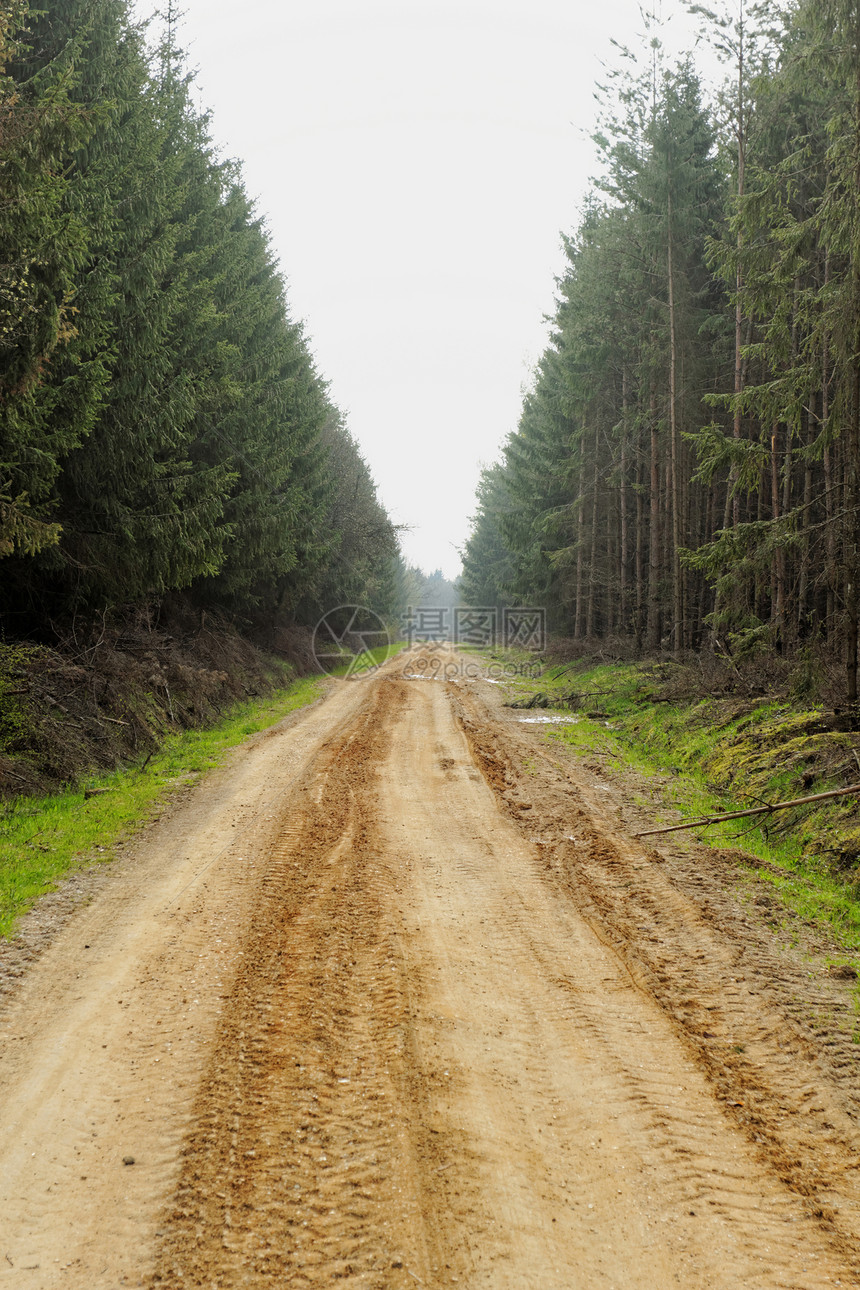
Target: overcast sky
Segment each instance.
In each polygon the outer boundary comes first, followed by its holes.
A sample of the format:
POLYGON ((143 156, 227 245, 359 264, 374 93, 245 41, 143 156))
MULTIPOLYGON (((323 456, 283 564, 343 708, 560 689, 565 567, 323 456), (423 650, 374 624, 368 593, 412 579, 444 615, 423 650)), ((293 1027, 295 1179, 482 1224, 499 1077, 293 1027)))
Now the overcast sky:
MULTIPOLYGON (((292 315, 304 322, 317 363, 363 452, 393 520, 412 527, 403 540, 404 554, 427 571, 457 575, 480 466, 494 460, 506 435, 517 426, 524 385, 547 340, 544 316, 553 309, 555 276, 562 271, 560 232, 574 229, 596 163, 589 135, 595 121, 594 87, 605 62, 618 63, 610 38, 631 43, 643 26, 634 0, 241 0, 185 0, 181 39, 198 74, 200 105, 213 111, 213 132, 225 155, 242 159, 248 189, 266 216, 287 282, 292 315)), ((666 1, 669 40, 690 45, 681 4, 666 1)), ((137 13, 147 14, 153 6, 138 0, 137 13)))

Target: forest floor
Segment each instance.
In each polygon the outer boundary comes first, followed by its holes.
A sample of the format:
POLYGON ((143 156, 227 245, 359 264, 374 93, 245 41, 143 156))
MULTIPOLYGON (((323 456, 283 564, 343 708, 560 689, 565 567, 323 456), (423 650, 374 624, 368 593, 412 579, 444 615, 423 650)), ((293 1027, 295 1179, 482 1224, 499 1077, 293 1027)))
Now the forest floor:
POLYGON ((154 1287, 508 1287, 513 1290, 860 1286, 860 1061, 855 970, 821 928, 790 917, 735 851, 709 848, 680 834, 638 841, 658 810, 653 779, 550 740, 532 714, 504 708, 501 688, 451 667, 435 682, 413 650, 361 680, 335 682, 326 698, 249 741, 174 805, 84 892, 85 902, 51 929, 37 906, 0 966, 35 937, 40 952, 11 975, 0 1010, 0 1283, 24 1290, 154 1287))

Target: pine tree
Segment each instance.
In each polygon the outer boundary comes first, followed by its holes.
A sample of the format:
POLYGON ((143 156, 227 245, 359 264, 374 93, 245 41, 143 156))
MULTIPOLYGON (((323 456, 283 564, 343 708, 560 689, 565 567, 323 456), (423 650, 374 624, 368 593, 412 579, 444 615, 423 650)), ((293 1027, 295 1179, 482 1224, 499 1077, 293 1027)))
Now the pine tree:
POLYGON ((508 506, 507 492, 503 467, 498 464, 482 470, 477 491, 478 510, 472 520, 470 533, 462 553, 463 569, 461 580, 461 593, 464 604, 478 608, 502 608, 507 602, 506 589, 513 579, 513 560, 503 535, 500 521, 508 506))
POLYGON ((198 351, 194 365, 187 364, 184 338, 195 329, 194 310, 206 315, 211 311, 210 293, 200 288, 183 241, 194 179, 209 162, 205 140, 189 106, 186 80, 178 76, 152 78, 139 33, 129 28, 123 5, 111 5, 103 15, 110 27, 90 50, 87 89, 111 98, 111 114, 76 165, 92 222, 89 301, 100 346, 111 354, 110 383, 91 436, 66 462, 61 484, 65 566, 64 579, 75 595, 91 600, 138 599, 188 585, 194 577, 218 571, 223 559, 222 514, 231 472, 222 463, 194 461, 195 419, 208 358, 198 351))
POLYGON ((368 607, 383 616, 397 616, 397 594, 393 563, 398 555, 397 532, 377 496, 376 487, 358 445, 347 429, 342 415, 331 407, 320 438, 325 452, 325 474, 328 482, 327 501, 321 529, 331 546, 327 560, 318 566, 313 584, 305 594, 305 601, 298 611, 309 622, 341 603, 353 603, 368 607))
POLYGON ((0 262, 0 558, 17 553, 25 558, 57 543, 61 531, 50 515, 50 502, 62 458, 90 429, 102 382, 101 369, 81 378, 85 360, 78 343, 76 282, 86 251, 86 227, 67 201, 71 181, 64 172, 64 158, 92 132, 95 112, 86 113, 74 100, 80 41, 35 66, 33 46, 38 44, 37 20, 23 0, 10 0, 0 15, 0 262), (64 351, 75 374, 62 392, 50 377, 64 351))

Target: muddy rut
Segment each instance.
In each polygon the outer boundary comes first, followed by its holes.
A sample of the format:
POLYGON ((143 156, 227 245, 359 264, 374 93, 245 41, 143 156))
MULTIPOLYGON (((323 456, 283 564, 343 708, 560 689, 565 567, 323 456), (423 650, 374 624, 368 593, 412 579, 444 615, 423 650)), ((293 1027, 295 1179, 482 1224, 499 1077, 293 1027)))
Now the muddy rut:
POLYGON ((9 995, 0 1018, 0 1281, 27 1290, 103 1287, 499 1287, 568 1290, 573 1287, 812 1287, 860 1285, 859 1102, 851 984, 827 974, 831 948, 810 934, 793 946, 777 934, 768 899, 730 856, 676 840, 656 850, 634 840, 650 811, 642 785, 575 758, 502 708, 498 692, 480 680, 424 681, 413 664, 396 661, 369 679, 339 684, 323 703, 251 743, 138 842, 87 907, 74 914, 9 995))

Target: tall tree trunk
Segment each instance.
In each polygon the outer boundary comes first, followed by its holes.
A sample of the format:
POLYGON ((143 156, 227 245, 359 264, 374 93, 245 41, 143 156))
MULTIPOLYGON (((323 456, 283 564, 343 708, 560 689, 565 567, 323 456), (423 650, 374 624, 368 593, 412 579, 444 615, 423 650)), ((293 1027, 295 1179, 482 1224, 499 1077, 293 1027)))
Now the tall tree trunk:
MULTIPOLYGON (((827 640, 832 640, 836 629, 837 584, 838 584, 835 517, 837 501, 835 493, 837 475, 833 463, 834 453, 829 442, 826 442, 823 454, 823 469, 825 488, 824 498, 825 508, 825 551, 826 585, 825 631, 827 640)), ((821 375, 822 403, 821 415, 823 426, 827 426, 830 408, 830 376, 829 347, 825 338, 822 359, 822 371, 821 375)), ((829 253, 825 253, 824 286, 829 285, 830 271, 829 253)))
POLYGON ((650 398, 650 517, 647 634, 647 647, 651 650, 659 650, 662 630, 661 613, 660 469, 659 435, 656 402, 656 388, 652 377, 650 398))
POLYGON ((860 494, 860 366, 855 363, 850 428, 846 467, 846 486, 845 507, 846 511, 845 598, 846 615, 845 642, 846 690, 848 702, 855 703, 858 697, 858 627, 860 620, 858 613, 858 576, 860 561, 860 494))
POLYGON ((641 651, 643 634, 645 627, 645 517, 644 508, 644 481, 641 457, 637 452, 637 458, 636 521, 635 563, 636 600, 634 629, 637 646, 637 650, 641 651))
POLYGON ((860 340, 860 235, 857 194, 860 190, 860 57, 857 52, 860 39, 860 5, 854 5, 855 40, 854 131, 854 171, 855 191, 853 209, 851 255, 853 310, 853 385, 849 437, 846 452, 845 524, 846 536, 844 557, 845 569, 845 656, 847 700, 854 704, 858 697, 858 586, 860 540, 860 395, 860 368, 856 357, 860 340))
MULTIPOLYGON (((733 436, 735 440, 741 439, 742 421, 740 398, 743 388, 744 366, 742 355, 743 308, 742 303, 743 275, 742 267, 743 229, 739 221, 736 242, 736 274, 734 384, 735 403, 733 415, 733 436)), ((745 121, 745 87, 744 6, 741 0, 739 16, 738 73, 737 85, 738 105, 737 134, 737 195, 739 204, 745 193, 746 132, 745 121)), ((733 523, 736 528, 739 521, 739 495, 733 498, 733 523)), ((733 465, 732 472, 737 471, 733 465)))
POLYGON ((670 385, 669 394, 670 426, 670 478, 672 513, 672 549, 671 554, 673 602, 673 648, 676 657, 681 657, 684 649, 683 589, 680 552, 682 543, 681 536, 680 458, 679 435, 677 420, 677 374, 678 364, 675 296, 673 218, 671 188, 667 195, 667 257, 670 351, 670 385))
MULTIPOLYGON (((785 608, 785 550, 781 547, 773 554, 772 570, 771 623, 775 630, 778 643, 782 646, 785 608)), ((771 484, 772 518, 776 522, 780 517, 779 442, 779 424, 774 422, 771 435, 771 484)))
POLYGON ((577 544, 575 602, 574 639, 581 640, 584 621, 584 592, 583 587, 585 524, 585 435, 583 431, 579 477, 579 491, 577 515, 577 544))
MULTIPOLYGON (((740 440, 742 432, 742 414, 740 404, 740 396, 744 388, 746 362, 743 357, 743 312, 742 293, 744 284, 742 262, 744 240, 742 227, 739 222, 736 239, 735 312, 734 359, 734 388, 735 400, 732 429, 733 439, 740 440)), ((737 198, 740 203, 745 191, 746 142, 745 50, 744 27, 744 0, 740 0, 737 75, 737 125, 736 134, 737 154, 737 198)), ((737 469, 733 462, 730 468, 726 491, 723 527, 728 529, 730 520, 736 528, 740 520, 740 499, 736 492, 737 469)), ((717 590, 714 603, 714 620, 719 616, 720 596, 717 590)))
POLYGON ((798 599, 796 624, 798 636, 803 636, 808 625, 809 611, 809 558, 810 554, 809 533, 809 523, 813 484, 813 473, 810 449, 815 437, 815 393, 811 392, 810 398, 807 423, 806 450, 804 457, 803 505, 801 516, 801 524, 802 540, 800 552, 800 569, 798 587, 798 599))
POLYGON ((622 632, 628 630, 628 571, 629 565, 628 532, 627 465, 629 403, 628 373, 625 365, 622 375, 622 420, 620 466, 621 471, 620 484, 620 554, 619 561, 620 583, 620 627, 622 632))
MULTIPOLYGON (((587 639, 591 639, 594 633, 595 623, 597 534, 598 528, 598 493, 599 475, 597 457, 597 443, 595 442, 593 485, 591 514, 590 551, 589 559, 587 608, 585 634, 587 639)), ((597 436, 595 431, 595 441, 597 436)))
MULTIPOLYGON (((765 604, 767 593, 767 586, 765 573, 757 567, 755 575, 754 598, 754 612, 757 619, 762 620, 765 614, 765 604)), ((759 486, 757 492, 757 520, 761 523, 766 519, 767 470, 762 468, 759 479, 759 486)))
POLYGON ((599 501, 597 507, 598 516, 597 525, 600 535, 598 561, 596 576, 597 592, 595 610, 595 623, 597 636, 605 636, 611 634, 618 602, 618 586, 616 578, 617 539, 616 526, 615 489, 605 486, 602 497, 603 509, 599 501))

